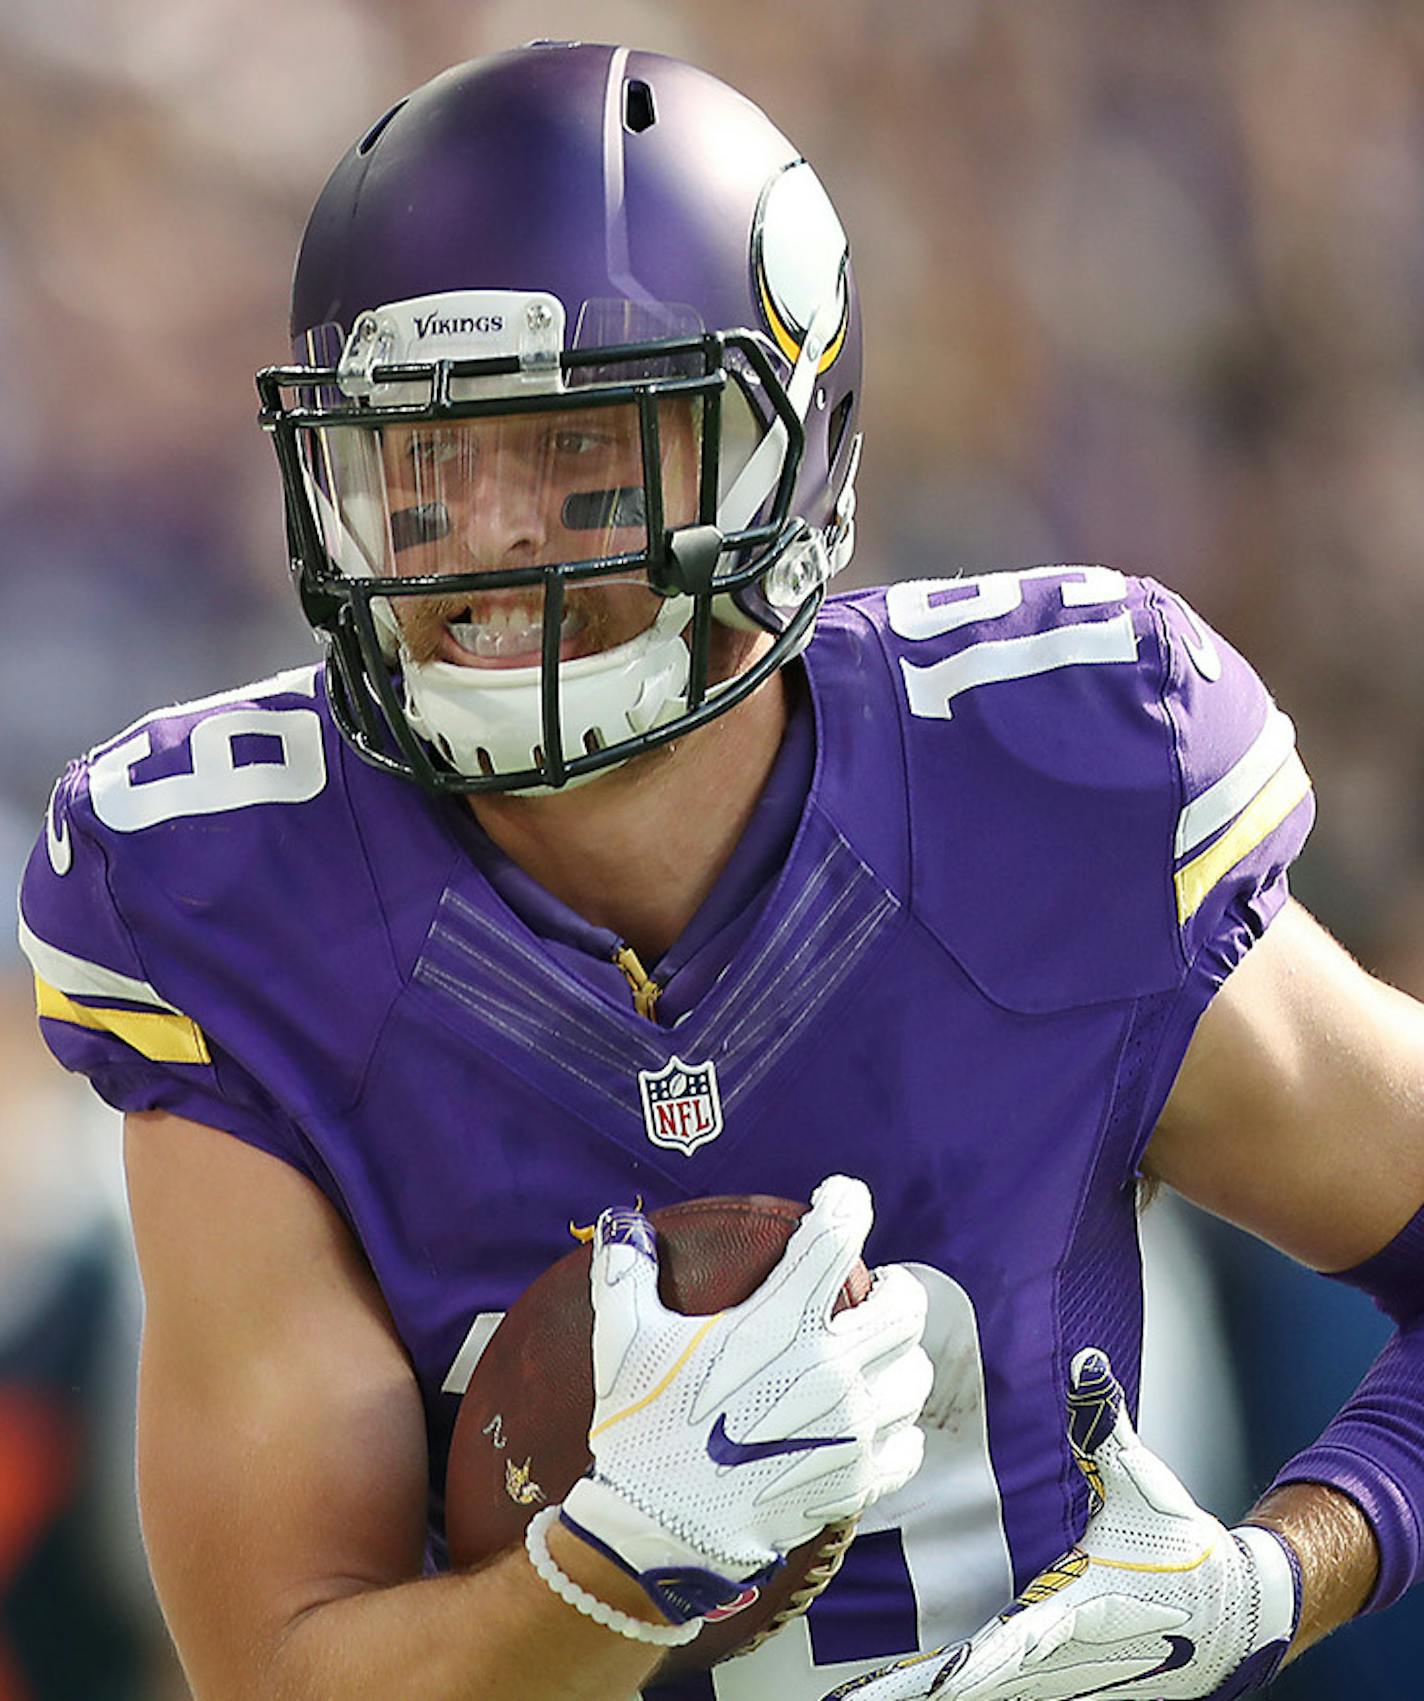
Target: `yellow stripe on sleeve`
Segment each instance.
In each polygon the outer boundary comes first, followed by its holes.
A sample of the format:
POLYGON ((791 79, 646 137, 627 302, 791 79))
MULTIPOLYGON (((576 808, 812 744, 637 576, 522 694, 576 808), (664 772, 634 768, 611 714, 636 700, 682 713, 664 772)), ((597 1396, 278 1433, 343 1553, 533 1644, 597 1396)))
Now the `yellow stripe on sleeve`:
POLYGON ((1184 923, 1196 911, 1219 880, 1255 849, 1311 791, 1311 780, 1298 754, 1294 750, 1225 832, 1210 848, 1176 872, 1175 879, 1179 923, 1184 923))
POLYGON ((36 1001, 38 1016, 94 1030, 110 1032, 144 1057, 154 1062, 204 1064, 212 1062, 204 1035, 196 1023, 182 1014, 81 1005, 36 975, 36 1001))

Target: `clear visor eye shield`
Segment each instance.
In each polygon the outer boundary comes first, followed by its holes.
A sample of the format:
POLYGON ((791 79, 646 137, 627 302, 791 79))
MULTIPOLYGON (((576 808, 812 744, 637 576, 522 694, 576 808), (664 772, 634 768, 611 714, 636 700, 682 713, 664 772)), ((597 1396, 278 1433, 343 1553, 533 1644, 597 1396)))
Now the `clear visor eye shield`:
POLYGON ((784 377, 763 338, 749 331, 705 332, 691 314, 660 308, 646 314, 624 302, 584 305, 572 347, 566 347, 563 304, 549 294, 489 290, 420 298, 361 315, 344 340, 333 325, 306 338, 307 363, 260 372, 261 422, 272 434, 283 477, 291 555, 306 615, 332 645, 332 706, 344 733, 367 760, 443 791, 563 786, 703 724, 754 690, 806 642, 831 569, 823 538, 791 513, 816 365, 836 323, 813 324, 797 361, 784 377), (492 737, 466 755, 425 726, 410 685, 417 674, 428 696, 434 680, 480 690, 486 705, 513 704, 517 681, 527 681, 530 734, 512 743, 492 737), (645 689, 613 721, 573 731, 571 701, 581 675, 648 665, 649 656, 676 657, 655 709, 645 689), (774 645, 743 673, 715 685, 708 677, 713 619, 773 632, 774 645), (738 593, 758 587, 749 618, 738 593))

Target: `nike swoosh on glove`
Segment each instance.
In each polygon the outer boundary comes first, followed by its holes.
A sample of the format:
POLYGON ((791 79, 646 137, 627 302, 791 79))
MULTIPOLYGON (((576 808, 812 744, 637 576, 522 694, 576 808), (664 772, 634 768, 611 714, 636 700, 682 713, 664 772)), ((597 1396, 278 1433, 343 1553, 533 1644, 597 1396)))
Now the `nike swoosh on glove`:
POLYGON ((562 1503, 563 1522, 634 1576, 670 1618, 685 1620, 724 1602, 827 1524, 855 1517, 880 1495, 905 1485, 922 1461, 924 1438, 917 1421, 934 1373, 920 1342, 928 1304, 924 1288, 908 1269, 894 1264, 874 1271, 870 1293, 857 1305, 833 1314, 835 1299, 862 1249, 873 1215, 865 1183, 834 1175, 819 1185, 771 1274, 746 1301, 711 1318, 671 1312, 659 1301, 656 1237, 648 1218, 629 1210, 604 1212, 596 1226, 591 1274, 595 1411, 589 1439, 594 1465, 562 1503))
POLYGON ((1040 1701, 1231 1701, 1261 1688, 1273 1678, 1294 1637, 1300 1613, 1300 1569, 1293 1548, 1269 1530, 1249 1526, 1230 1530, 1199 1508, 1169 1468, 1139 1441, 1128 1416, 1122 1389, 1103 1351, 1088 1348, 1072 1361, 1068 1395, 1068 1434, 1076 1461, 1090 1485, 1093 1507, 1082 1542, 1030 1584, 1017 1601, 970 1640, 906 1659, 833 1690, 824 1701, 1040 1701))

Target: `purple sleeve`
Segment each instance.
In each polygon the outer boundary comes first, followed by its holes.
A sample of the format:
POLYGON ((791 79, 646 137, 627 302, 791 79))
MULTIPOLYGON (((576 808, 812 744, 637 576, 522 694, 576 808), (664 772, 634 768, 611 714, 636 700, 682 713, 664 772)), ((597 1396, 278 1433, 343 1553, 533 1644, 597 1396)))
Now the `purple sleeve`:
POLYGON ((1374 1363, 1355 1394, 1315 1444, 1284 1466, 1272 1487, 1301 1482, 1323 1483, 1354 1499, 1369 1520, 1380 1549, 1380 1573, 1365 1613, 1388 1607, 1424 1574, 1424 1214, 1422 1210, 1389 1245, 1372 1259, 1333 1278, 1367 1292, 1400 1327, 1374 1363))
POLYGON ((1191 973, 1218 986, 1284 903, 1287 893, 1286 870, 1302 846, 1314 818, 1310 780, 1295 748, 1294 728, 1249 664, 1173 592, 1154 585, 1152 598, 1164 635, 1163 699, 1174 742, 1181 792, 1172 850, 1173 890, 1183 949, 1191 973))
POLYGON ((311 1158, 300 1132, 208 1031, 206 1021, 172 1002, 155 982, 114 897, 107 853, 89 811, 85 766, 75 762, 55 787, 43 833, 28 862, 20 893, 20 942, 34 972, 41 1033, 62 1066, 87 1076, 101 1097, 119 1111, 163 1110, 227 1132, 311 1175, 311 1158))
POLYGON ((1312 785, 1295 747, 1294 728, 1249 664, 1173 592, 1148 581, 1162 639, 1162 702, 1172 740, 1180 794, 1171 849, 1171 882, 1184 974, 1156 1059, 1137 1156, 1139 1161, 1186 1053, 1195 1027, 1212 997, 1283 906, 1288 896, 1287 870, 1304 843, 1315 817, 1312 785))

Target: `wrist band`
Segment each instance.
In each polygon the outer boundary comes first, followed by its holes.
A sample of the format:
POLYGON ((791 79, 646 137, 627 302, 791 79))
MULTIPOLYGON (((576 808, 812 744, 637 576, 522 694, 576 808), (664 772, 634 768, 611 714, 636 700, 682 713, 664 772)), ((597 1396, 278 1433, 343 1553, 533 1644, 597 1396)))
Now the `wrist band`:
POLYGON ((1253 1562, 1260 1591, 1258 1610, 1267 1635, 1280 1636, 1288 1648, 1299 1628, 1303 1595, 1303 1579, 1299 1555, 1292 1541, 1272 1525, 1255 1523, 1249 1519, 1230 1532, 1253 1562))
POLYGON ((547 1530, 560 1514, 558 1506, 549 1506, 536 1513, 525 1529, 525 1548, 534 1570, 557 1596, 600 1625, 633 1640, 660 1646, 681 1646, 693 1641, 704 1627, 700 1617, 681 1625, 659 1625, 641 1620, 610 1606, 579 1586, 560 1569, 548 1550, 547 1530))

